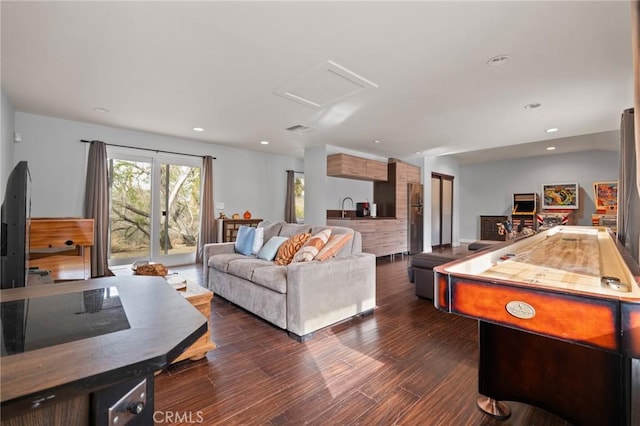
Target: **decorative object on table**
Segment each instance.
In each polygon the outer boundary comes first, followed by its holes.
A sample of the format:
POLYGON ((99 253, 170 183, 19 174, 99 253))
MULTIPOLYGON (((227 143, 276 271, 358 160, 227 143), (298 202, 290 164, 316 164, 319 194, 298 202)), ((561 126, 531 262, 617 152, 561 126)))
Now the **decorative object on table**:
POLYGON ((247 220, 251 219, 252 215, 251 215, 250 211, 246 210, 243 215, 243 217, 246 221, 247 220))
POLYGON ((134 270, 135 275, 154 276, 166 276, 169 270, 163 265, 159 263, 154 264, 138 265, 134 270))
POLYGON ((137 260, 132 264, 131 269, 135 271, 139 266, 148 265, 150 261, 146 260, 137 260))
POLYGON ((579 209, 579 188, 578 183, 560 183, 558 184, 543 184, 542 189, 543 194, 542 201, 542 209, 579 209))
POLYGON ((237 219, 241 219, 241 217, 239 213, 235 213, 232 215, 232 219, 237 220, 237 219))
POLYGON ((220 212, 219 215, 218 219, 227 219, 227 217, 224 212, 220 212))

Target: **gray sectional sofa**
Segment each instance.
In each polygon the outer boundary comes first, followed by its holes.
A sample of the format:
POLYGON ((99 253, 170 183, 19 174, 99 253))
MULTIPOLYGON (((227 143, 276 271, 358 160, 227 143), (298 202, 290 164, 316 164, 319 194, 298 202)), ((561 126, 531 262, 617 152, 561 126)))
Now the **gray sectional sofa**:
POLYGON ((372 313, 376 303, 376 264, 374 255, 362 252, 361 234, 350 228, 302 225, 277 222, 260 224, 264 229, 264 243, 274 236, 290 237, 303 231, 314 235, 326 228, 332 228, 332 234, 350 233, 353 237, 333 258, 323 261, 298 262, 280 266, 271 261, 259 259, 254 255, 246 256, 236 252, 234 242, 205 244, 203 260, 203 281, 215 294, 288 331, 290 336, 299 341, 305 341, 312 337, 314 331, 354 316, 372 313))

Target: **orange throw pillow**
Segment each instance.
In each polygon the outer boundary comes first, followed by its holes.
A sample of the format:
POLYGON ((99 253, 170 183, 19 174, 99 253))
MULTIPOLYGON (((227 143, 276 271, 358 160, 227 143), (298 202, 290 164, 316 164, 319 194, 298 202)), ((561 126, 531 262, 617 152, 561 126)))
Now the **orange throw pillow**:
POLYGON ((305 262, 312 261, 314 258, 325 245, 328 241, 331 234, 331 229, 326 229, 310 237, 305 243, 295 254, 293 258, 292 262, 305 262))
POLYGON ((314 260, 323 261, 335 256, 352 238, 352 234, 337 234, 331 236, 327 243, 320 251, 315 257, 314 260))
POLYGON ((291 237, 280 246, 275 259, 275 263, 278 265, 288 265, 292 260, 295 254, 305 243, 312 235, 309 233, 301 233, 295 235, 291 237))

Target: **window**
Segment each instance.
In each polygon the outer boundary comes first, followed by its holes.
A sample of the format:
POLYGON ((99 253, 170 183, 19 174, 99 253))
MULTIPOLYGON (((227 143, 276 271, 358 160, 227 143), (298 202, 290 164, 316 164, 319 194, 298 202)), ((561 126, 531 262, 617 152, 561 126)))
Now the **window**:
POLYGON ((173 265, 193 262, 195 258, 200 217, 200 180, 201 172, 199 159, 176 156, 164 156, 160 154, 143 156, 136 155, 135 150, 119 150, 109 149, 109 171, 111 206, 110 215, 110 237, 109 264, 114 265, 131 263, 137 260, 149 260, 173 265))
POLYGON ((295 198, 295 207, 296 223, 304 223, 304 173, 294 172, 295 198))

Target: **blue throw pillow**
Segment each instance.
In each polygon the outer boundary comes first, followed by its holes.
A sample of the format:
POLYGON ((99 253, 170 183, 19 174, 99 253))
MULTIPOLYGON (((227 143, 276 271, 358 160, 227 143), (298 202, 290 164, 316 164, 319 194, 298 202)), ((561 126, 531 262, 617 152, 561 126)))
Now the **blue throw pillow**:
POLYGON ((286 237, 274 236, 269 239, 262 247, 258 253, 257 257, 264 260, 271 261, 275 258, 279 248, 284 242, 289 239, 286 237))
POLYGON ((255 228, 242 225, 239 229, 237 235, 235 245, 235 251, 244 255, 248 256, 252 254, 253 243, 255 234, 255 228))

